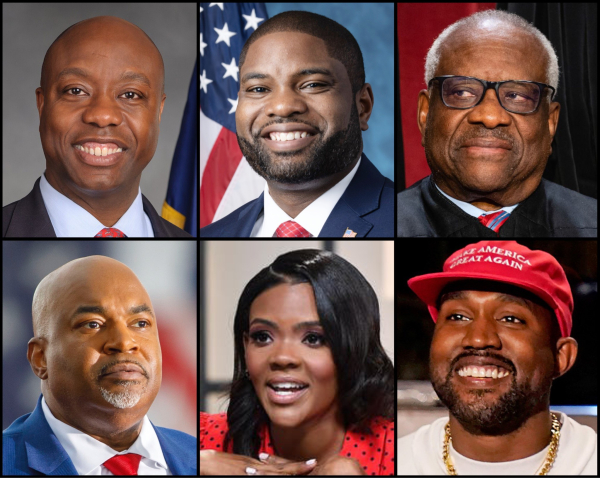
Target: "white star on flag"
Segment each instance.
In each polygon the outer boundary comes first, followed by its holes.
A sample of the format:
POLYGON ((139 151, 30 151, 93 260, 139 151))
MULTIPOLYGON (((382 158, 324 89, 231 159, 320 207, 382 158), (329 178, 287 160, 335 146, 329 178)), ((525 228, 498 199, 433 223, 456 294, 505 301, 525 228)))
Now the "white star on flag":
POLYGON ((210 3, 209 6, 209 8, 213 6, 218 6, 223 12, 224 10, 223 3, 210 3))
POLYGON ((235 100, 229 99, 226 100, 232 104, 232 107, 228 113, 230 114, 235 113, 237 107, 238 101, 237 97, 235 100))
POLYGON ((214 81, 207 78, 206 77, 206 70, 203 70, 203 72, 201 76, 200 77, 200 89, 203 89, 205 94, 207 93, 207 88, 208 84, 212 83, 214 81))
POLYGON ((204 49, 207 45, 207 43, 203 42, 202 33, 200 33, 200 52, 202 57, 204 54, 204 49))
POLYGON ((223 28, 222 29, 214 28, 214 30, 218 33, 218 37, 215 43, 216 44, 217 44, 222 41, 226 43, 228 47, 231 47, 230 42, 230 38, 236 34, 235 32, 231 32, 229 31, 227 23, 225 23, 223 28))
POLYGON ((264 20, 264 18, 256 17, 255 10, 254 8, 251 13, 251 15, 246 15, 242 14, 242 15, 245 19, 247 22, 246 26, 244 29, 244 31, 252 27, 255 31, 258 27, 258 23, 264 20))
POLYGON ((238 82, 238 76, 239 68, 236 64, 235 62, 235 58, 232 58, 231 62, 230 64, 222 63, 221 64, 226 70, 226 72, 222 79, 224 79, 229 76, 230 76, 235 79, 236 82, 238 82))

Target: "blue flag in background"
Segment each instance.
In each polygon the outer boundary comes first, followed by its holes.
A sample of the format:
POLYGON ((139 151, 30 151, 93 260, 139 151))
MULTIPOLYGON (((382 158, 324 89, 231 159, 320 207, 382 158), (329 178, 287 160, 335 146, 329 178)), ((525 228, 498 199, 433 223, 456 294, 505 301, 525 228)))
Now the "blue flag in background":
POLYGON ((197 63, 195 64, 179 135, 176 146, 170 174, 167 194, 162 211, 162 217, 181 228, 197 238, 198 224, 198 134, 198 117, 197 94, 198 84, 197 63))

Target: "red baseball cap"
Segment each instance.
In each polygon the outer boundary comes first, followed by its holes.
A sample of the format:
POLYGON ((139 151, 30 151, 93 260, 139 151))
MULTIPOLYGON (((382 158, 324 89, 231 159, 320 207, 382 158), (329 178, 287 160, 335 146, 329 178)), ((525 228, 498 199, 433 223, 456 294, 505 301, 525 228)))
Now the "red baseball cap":
POLYGON ((522 288, 536 295, 552 308, 557 318, 562 336, 570 336, 572 326, 573 296, 563 268, 553 256, 546 252, 538 250, 532 250, 514 241, 482 241, 468 246, 455 252, 445 261, 442 272, 414 277, 407 282, 409 286, 426 305, 435 323, 438 313, 436 302, 443 288, 450 283, 466 279, 480 279, 502 282, 522 288))

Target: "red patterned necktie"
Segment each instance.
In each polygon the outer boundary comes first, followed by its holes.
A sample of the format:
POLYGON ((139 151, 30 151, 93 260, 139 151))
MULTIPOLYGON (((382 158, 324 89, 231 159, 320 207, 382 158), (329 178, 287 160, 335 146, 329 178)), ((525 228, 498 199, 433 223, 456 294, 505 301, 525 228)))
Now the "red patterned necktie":
POLYGON ((121 476, 138 476, 138 469, 142 456, 138 454, 129 453, 122 455, 116 455, 102 464, 114 475, 121 476))
POLYGON ((293 237, 298 238, 311 237, 311 234, 299 224, 293 221, 286 221, 279 226, 275 232, 275 237, 293 237))
POLYGON ((511 214, 503 210, 498 211, 490 214, 478 216, 480 223, 497 233, 501 227, 511 214))
POLYGON ((104 228, 93 237, 99 238, 97 237, 127 237, 123 232, 116 228, 104 228))

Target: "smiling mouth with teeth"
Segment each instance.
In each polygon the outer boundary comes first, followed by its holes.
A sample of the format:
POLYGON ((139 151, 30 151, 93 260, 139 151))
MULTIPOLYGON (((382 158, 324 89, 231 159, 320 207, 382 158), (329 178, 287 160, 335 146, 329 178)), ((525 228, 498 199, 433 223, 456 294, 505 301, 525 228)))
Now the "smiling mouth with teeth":
POLYGON ((270 139, 276 141, 282 142, 295 140, 307 137, 312 135, 304 131, 300 132, 299 130, 295 132, 273 132, 269 133, 270 139))
POLYGON ((462 377, 484 378, 488 378, 497 379, 502 378, 511 374, 512 373, 503 368, 495 366, 487 366, 468 366, 462 367, 457 370, 458 375, 462 377))
POLYGON ((75 145, 74 148, 85 152, 93 156, 105 156, 116 153, 119 153, 123 151, 123 149, 119 147, 117 148, 109 148, 105 146, 102 147, 98 146, 89 148, 86 146, 79 145, 75 145))
POLYGON ((278 395, 283 396, 291 395, 294 393, 307 388, 307 385, 303 385, 295 383, 279 383, 275 384, 268 384, 268 387, 275 391, 278 395))

